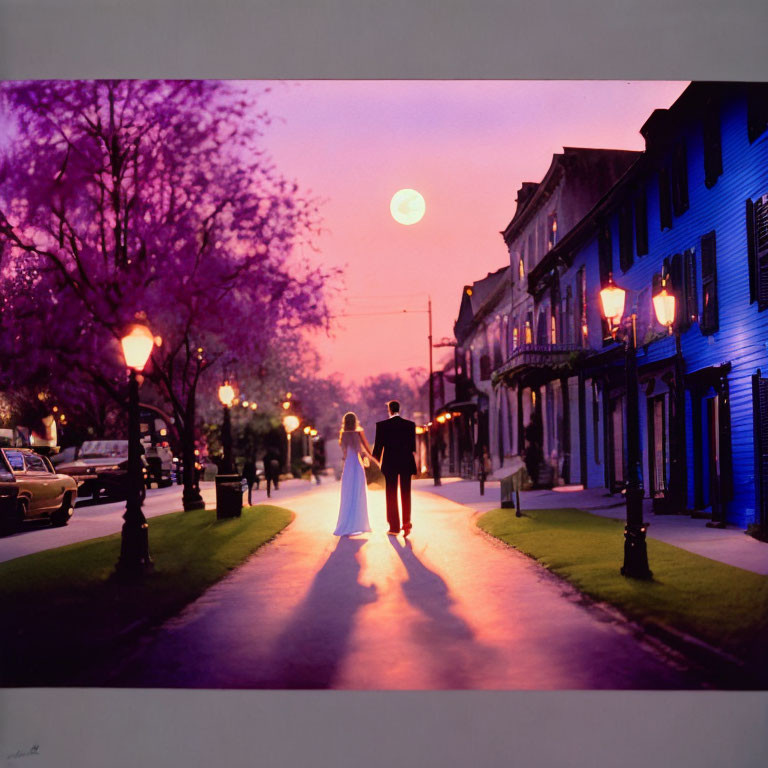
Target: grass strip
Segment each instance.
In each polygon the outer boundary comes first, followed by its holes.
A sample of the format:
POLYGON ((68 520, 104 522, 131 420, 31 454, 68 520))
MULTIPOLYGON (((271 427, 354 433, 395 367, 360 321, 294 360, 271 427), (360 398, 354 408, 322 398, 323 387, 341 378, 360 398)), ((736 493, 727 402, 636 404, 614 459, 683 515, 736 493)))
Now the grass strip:
POLYGON ((649 537, 647 541, 648 557, 654 580, 648 582, 622 577, 619 570, 623 560, 623 521, 605 518, 575 509, 532 510, 517 518, 513 509, 495 509, 478 518, 478 527, 533 558, 591 598, 613 605, 629 618, 642 624, 656 623, 697 638, 761 668, 766 667, 765 650, 768 645, 768 577, 710 559, 649 537))
POLYGON ((22 557, 0 564, 0 609, 5 630, 0 637, 0 681, 3 686, 77 685, 88 667, 115 654, 119 644, 138 629, 157 624, 174 615, 248 558, 254 551, 278 534, 293 518, 293 512, 270 504, 244 508, 241 517, 217 521, 213 510, 178 512, 149 519, 150 550, 155 570, 138 583, 124 583, 113 577, 120 550, 120 533, 22 557))

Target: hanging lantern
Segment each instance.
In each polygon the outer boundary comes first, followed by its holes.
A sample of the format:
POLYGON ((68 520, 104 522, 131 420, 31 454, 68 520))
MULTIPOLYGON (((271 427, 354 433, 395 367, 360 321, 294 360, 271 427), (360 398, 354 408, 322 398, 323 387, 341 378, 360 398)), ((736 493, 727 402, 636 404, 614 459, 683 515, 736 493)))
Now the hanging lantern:
POLYGON ((607 286, 600 291, 600 298, 602 305, 603 315, 613 324, 618 324, 623 314, 624 310, 626 291, 620 288, 613 283, 612 274, 610 274, 607 286))
POLYGON ((676 301, 675 296, 667 291, 666 284, 666 278, 662 278, 662 290, 652 298, 658 322, 662 325, 667 326, 670 334, 672 333, 672 327, 675 317, 675 307, 676 301))

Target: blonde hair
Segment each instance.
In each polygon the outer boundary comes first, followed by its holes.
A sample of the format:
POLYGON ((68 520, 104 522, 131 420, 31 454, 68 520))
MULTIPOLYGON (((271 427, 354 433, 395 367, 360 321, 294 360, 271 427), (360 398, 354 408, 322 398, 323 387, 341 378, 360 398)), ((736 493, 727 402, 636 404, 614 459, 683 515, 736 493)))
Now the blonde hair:
POLYGON ((357 416, 354 412, 346 412, 343 418, 339 436, 339 443, 341 444, 342 437, 345 432, 355 432, 359 430, 359 424, 357 416))

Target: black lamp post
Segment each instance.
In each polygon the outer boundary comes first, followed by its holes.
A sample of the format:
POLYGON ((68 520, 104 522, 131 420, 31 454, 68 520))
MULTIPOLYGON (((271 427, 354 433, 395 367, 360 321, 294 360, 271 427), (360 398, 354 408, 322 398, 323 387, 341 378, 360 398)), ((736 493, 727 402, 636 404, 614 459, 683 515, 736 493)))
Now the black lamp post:
MULTIPOLYGON (((636 358, 636 316, 633 312, 629 325, 624 328, 625 362, 627 461, 626 498, 626 514, 624 560, 621 573, 626 576, 641 579, 650 579, 652 575, 648 563, 646 537, 647 526, 643 521, 642 499, 644 494, 641 471, 641 447, 639 423, 639 387, 636 358)), ((610 275, 608 284, 600 293, 603 312, 611 327, 612 336, 616 339, 623 314, 626 292, 614 284, 610 275)))
POLYGON ((141 452, 139 414, 139 389, 138 374, 142 372, 151 353, 154 343, 154 339, 148 327, 142 324, 137 324, 130 327, 128 332, 121 340, 125 361, 130 373, 129 386, 129 442, 126 509, 123 520, 120 557, 117 564, 117 571, 121 576, 138 577, 150 571, 153 565, 148 546, 148 525, 142 511, 142 491, 144 480, 141 465, 141 452))

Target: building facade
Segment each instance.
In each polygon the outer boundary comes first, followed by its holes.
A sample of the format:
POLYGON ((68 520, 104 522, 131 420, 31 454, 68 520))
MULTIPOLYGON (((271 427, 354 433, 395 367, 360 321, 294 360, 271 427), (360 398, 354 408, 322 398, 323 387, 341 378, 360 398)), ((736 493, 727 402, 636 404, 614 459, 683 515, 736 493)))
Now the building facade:
MULTIPOLYGON (((552 336, 576 349, 543 351, 532 367, 558 369, 561 393, 550 435, 569 457, 568 470, 559 469, 568 481, 620 491, 626 482, 626 388, 623 345, 614 341, 600 308, 599 292, 611 280, 627 291, 625 320, 632 323, 636 337, 643 487, 658 512, 691 513, 742 526, 768 522, 768 90, 765 85, 693 82, 668 110, 656 110, 641 129, 647 147, 599 201, 526 274, 536 324, 540 313, 550 320, 552 336), (672 333, 658 322, 653 299, 665 288, 677 299, 672 333)), ((521 369, 512 358, 496 374, 508 380, 521 369)))
POLYGON ((640 153, 620 150, 565 147, 563 153, 553 156, 549 169, 540 183, 525 182, 519 190, 515 214, 502 233, 510 261, 511 289, 511 308, 506 325, 504 362, 495 367, 492 378, 495 389, 500 424, 505 434, 501 441, 510 446, 510 454, 525 455, 529 473, 535 485, 546 486, 571 481, 580 474, 579 452, 574 443, 575 432, 571 427, 575 412, 571 405, 574 401, 576 380, 573 358, 584 346, 584 333, 565 321, 584 301, 583 286, 560 286, 555 280, 534 294, 530 291, 528 278, 571 229, 576 226, 604 194, 636 160, 640 153))

